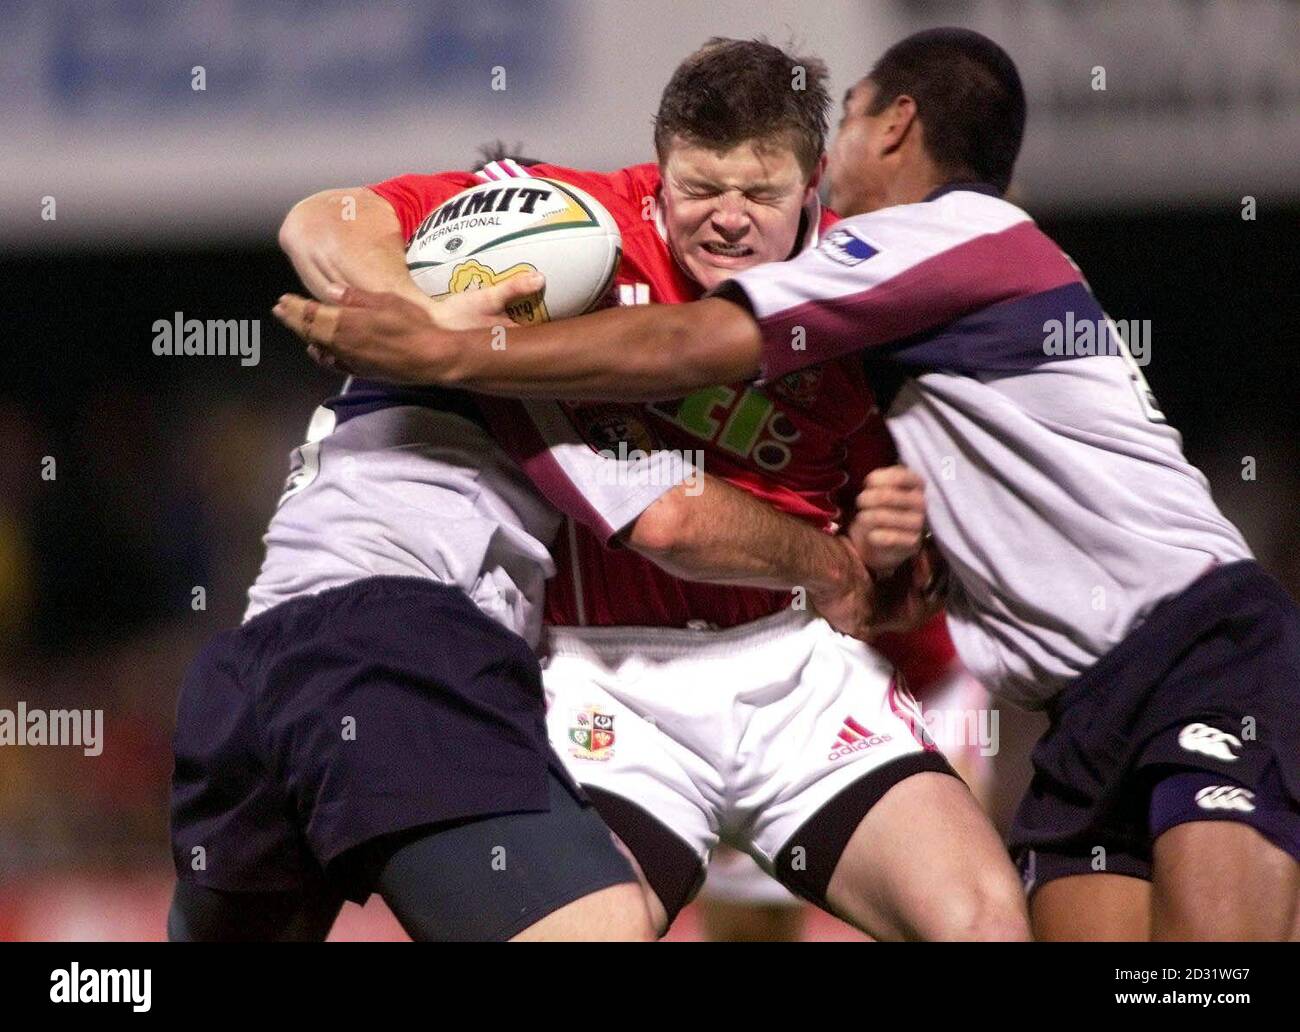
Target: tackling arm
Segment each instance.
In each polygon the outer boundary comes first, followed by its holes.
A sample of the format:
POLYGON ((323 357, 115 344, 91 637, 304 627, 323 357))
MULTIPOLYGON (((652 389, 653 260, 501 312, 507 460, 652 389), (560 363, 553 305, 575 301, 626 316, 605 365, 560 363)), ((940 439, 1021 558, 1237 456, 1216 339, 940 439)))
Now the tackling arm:
MULTIPOLYGON (((334 285, 325 290, 327 304, 287 294, 275 306, 274 315, 326 357, 325 364, 371 378, 409 384, 437 383, 514 397, 568 398, 578 400, 647 400, 680 396, 700 387, 752 378, 759 372, 761 341, 758 325, 743 306, 718 297, 682 304, 619 307, 539 326, 503 328, 501 315, 476 320, 460 313, 481 291, 458 295, 436 306, 432 323, 426 310, 393 295, 334 285)), ((537 285, 517 276, 522 291, 537 290, 537 285)))

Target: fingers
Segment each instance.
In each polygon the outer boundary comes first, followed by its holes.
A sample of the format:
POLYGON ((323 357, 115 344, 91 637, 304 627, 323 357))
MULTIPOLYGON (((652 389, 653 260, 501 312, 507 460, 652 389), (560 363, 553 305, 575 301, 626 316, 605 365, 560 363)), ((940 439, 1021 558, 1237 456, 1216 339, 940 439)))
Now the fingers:
POLYGON ((920 475, 903 464, 896 464, 891 466, 874 469, 864 478, 864 487, 879 486, 913 487, 923 489, 924 482, 920 475))
POLYGON ((865 478, 863 490, 856 497, 856 504, 859 511, 888 511, 898 515, 901 521, 895 525, 902 527, 911 527, 919 519, 923 524, 925 511, 924 484, 923 478, 906 467, 897 465, 874 470, 865 478), (904 514, 912 514, 904 519, 904 514))
POLYGON ((918 548, 915 537, 898 535, 894 532, 882 531, 867 531, 854 534, 854 543, 862 555, 867 566, 876 576, 889 576, 917 553, 918 548))
POLYGON ((864 480, 864 487, 856 499, 857 512, 854 521, 857 527, 859 544, 864 540, 886 547, 902 546, 911 541, 913 547, 918 546, 925 526, 925 498, 923 481, 917 474, 903 466, 893 466, 872 471, 864 480))
POLYGON ((507 305, 520 299, 541 293, 545 286, 545 279, 540 273, 530 272, 512 276, 483 290, 483 297, 495 303, 498 310, 504 311, 507 305))
POLYGON ((545 280, 539 273, 532 272, 511 276, 500 282, 464 295, 467 312, 472 305, 473 317, 482 325, 499 325, 512 326, 536 321, 537 303, 545 285, 545 280))
POLYGON ((887 560, 887 565, 891 567, 896 566, 900 560, 909 557, 918 551, 921 543, 921 535, 919 531, 904 531, 878 527, 862 527, 854 535, 854 544, 865 557, 868 564, 877 569, 878 560, 887 560))
MULTIPOLYGON (((338 283, 329 283, 323 292, 330 301, 341 308, 380 308, 390 301, 394 295, 390 293, 371 291, 356 287, 338 283)), ((420 296, 421 301, 428 300, 420 296)))
POLYGON ((333 305, 328 305, 294 294, 282 295, 273 309, 274 316, 307 343, 327 346, 333 342, 338 327, 340 309, 333 305))
POLYGON ((920 476, 904 466, 897 465, 872 471, 864 480, 864 487, 856 499, 857 510, 850 528, 850 538, 872 570, 879 575, 890 572, 920 549, 925 529, 925 508, 924 485, 920 476))
POLYGON ((317 365, 326 370, 333 372, 345 373, 350 372, 337 358, 334 354, 315 344, 309 344, 307 348, 308 355, 317 365))

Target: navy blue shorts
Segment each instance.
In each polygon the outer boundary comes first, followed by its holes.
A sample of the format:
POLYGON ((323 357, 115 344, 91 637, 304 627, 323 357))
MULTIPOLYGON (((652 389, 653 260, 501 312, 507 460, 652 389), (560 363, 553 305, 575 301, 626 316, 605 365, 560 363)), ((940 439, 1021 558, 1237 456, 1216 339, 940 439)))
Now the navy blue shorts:
POLYGON ((1252 561, 1218 567, 1160 606, 1129 636, 1060 694, 1049 709, 1050 727, 1033 751, 1033 781, 1014 818, 1010 846, 1030 892, 1056 877, 1100 871, 1150 879, 1152 843, 1161 832, 1184 821, 1227 819, 1250 824, 1300 860, 1300 609, 1284 589, 1252 561))
MULTIPOLYGON (((172 850, 178 877, 215 889, 250 892, 296 889, 354 865, 334 863, 359 844, 413 827, 487 815, 549 811, 548 768, 584 806, 590 805, 547 742, 540 666, 527 643, 483 614, 461 591, 424 579, 385 577, 368 579, 280 604, 208 643, 189 669, 178 703, 171 809, 172 850)), ((371 886, 349 883, 340 887, 347 897, 363 901, 371 886)))

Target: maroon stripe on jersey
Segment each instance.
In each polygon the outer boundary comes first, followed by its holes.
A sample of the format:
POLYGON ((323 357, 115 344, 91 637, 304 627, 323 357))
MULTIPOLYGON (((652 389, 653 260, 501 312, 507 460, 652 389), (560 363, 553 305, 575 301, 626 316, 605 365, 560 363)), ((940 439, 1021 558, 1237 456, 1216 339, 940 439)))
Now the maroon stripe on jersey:
POLYGON ((606 542, 617 532, 592 505, 563 469, 535 424, 519 402, 500 398, 476 397, 494 439, 520 467, 555 508, 590 527, 606 542))
POLYGON ((763 341, 762 377, 768 380, 857 351, 897 341, 944 325, 965 314, 1082 280, 1079 273, 1055 243, 1029 221, 1002 231, 977 237, 925 260, 894 277, 855 293, 806 301, 759 320, 763 341), (795 326, 806 330, 804 350, 791 348, 795 326))

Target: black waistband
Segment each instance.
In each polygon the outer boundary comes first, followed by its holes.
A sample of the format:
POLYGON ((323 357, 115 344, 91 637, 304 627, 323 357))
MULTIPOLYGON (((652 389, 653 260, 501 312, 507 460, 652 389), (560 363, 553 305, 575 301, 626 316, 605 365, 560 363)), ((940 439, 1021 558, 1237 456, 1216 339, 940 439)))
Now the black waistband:
POLYGON ((351 377, 340 394, 323 403, 335 413, 338 426, 350 419, 389 407, 415 405, 460 416, 485 429, 487 425, 473 395, 465 391, 438 386, 401 386, 351 377))

